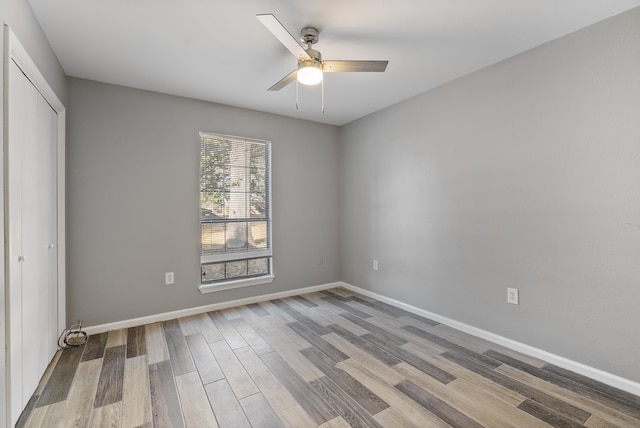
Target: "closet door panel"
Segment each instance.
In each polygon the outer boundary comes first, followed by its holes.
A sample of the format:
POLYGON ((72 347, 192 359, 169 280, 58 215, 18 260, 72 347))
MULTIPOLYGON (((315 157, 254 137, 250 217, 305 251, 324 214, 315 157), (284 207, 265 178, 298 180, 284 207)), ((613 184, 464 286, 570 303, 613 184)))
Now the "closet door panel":
POLYGON ((24 398, 22 376, 23 369, 22 348, 22 316, 21 311, 23 298, 21 290, 24 251, 22 243, 22 178, 24 141, 28 141, 32 128, 29 124, 32 113, 35 109, 35 98, 32 92, 32 86, 24 76, 13 60, 10 65, 9 116, 9 124, 8 164, 7 168, 9 192, 8 228, 9 236, 8 266, 9 270, 9 305, 10 327, 9 341, 10 349, 10 382, 12 398, 11 403, 11 415, 19 415, 24 406, 22 402, 24 398))
POLYGON ((44 156, 44 163, 43 167, 45 183, 43 198, 44 200, 48 235, 42 238, 47 250, 47 258, 48 312, 46 341, 47 353, 47 365, 57 350, 58 294, 57 284, 58 280, 57 233, 57 141, 57 114, 40 94, 38 94, 38 136, 44 156))
POLYGON ((47 137, 41 134, 43 119, 41 105, 44 101, 34 87, 29 97, 34 99, 30 136, 23 143, 22 200, 22 235, 24 258, 22 273, 22 321, 23 363, 23 399, 27 401, 35 389, 50 359, 49 344, 49 305, 51 288, 49 282, 49 220, 50 212, 49 201, 50 185, 49 168, 50 158, 47 137))

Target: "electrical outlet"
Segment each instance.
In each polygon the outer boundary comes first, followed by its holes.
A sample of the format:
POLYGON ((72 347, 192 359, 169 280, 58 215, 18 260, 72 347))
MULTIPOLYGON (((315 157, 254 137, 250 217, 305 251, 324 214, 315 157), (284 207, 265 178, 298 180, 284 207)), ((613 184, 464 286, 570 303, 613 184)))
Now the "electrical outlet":
POLYGON ((511 304, 518 305, 519 303, 519 290, 514 288, 507 288, 507 302, 511 304))
POLYGON ((323 255, 320 255, 318 259, 318 265, 321 266, 324 264, 324 259, 323 255))
POLYGON ((165 283, 166 285, 170 285, 174 284, 174 272, 168 272, 166 273, 165 274, 165 283))
POLYGON ((373 270, 376 271, 378 270, 378 262, 377 260, 373 260, 373 270))

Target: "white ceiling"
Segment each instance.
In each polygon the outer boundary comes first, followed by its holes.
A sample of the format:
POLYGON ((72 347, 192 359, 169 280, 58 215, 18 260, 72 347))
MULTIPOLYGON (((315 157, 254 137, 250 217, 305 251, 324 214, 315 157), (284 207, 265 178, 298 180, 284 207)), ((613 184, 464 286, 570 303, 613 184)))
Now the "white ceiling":
POLYGON ((489 65, 639 5, 639 0, 232 0, 29 0, 31 5, 65 72, 72 76, 263 111, 330 124, 341 125, 489 65), (325 75, 325 114, 321 112, 321 88, 300 86, 300 109, 295 108, 296 85, 292 84, 277 93, 266 90, 296 67, 296 59, 254 16, 260 13, 273 13, 296 38, 302 27, 311 25, 320 29, 320 40, 314 47, 322 52, 324 59, 390 60, 386 73, 333 73, 325 75))

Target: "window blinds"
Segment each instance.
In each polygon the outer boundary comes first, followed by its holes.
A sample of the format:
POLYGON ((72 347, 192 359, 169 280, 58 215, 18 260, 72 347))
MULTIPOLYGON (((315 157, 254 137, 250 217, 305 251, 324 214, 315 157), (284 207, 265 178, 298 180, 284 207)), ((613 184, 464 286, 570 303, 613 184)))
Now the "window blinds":
POLYGON ((210 282, 271 274, 271 215, 270 180, 270 143, 266 141, 205 133, 201 133, 200 168, 200 217, 202 282, 210 282))

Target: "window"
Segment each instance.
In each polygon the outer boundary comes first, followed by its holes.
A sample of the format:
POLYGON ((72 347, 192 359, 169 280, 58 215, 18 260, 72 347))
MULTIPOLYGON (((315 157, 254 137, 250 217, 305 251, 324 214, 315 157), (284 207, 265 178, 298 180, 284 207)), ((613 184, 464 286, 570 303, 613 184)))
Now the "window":
POLYGON ((230 136, 201 133, 200 170, 201 292, 208 292, 268 282, 272 280, 270 165, 270 142, 230 136))

